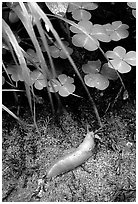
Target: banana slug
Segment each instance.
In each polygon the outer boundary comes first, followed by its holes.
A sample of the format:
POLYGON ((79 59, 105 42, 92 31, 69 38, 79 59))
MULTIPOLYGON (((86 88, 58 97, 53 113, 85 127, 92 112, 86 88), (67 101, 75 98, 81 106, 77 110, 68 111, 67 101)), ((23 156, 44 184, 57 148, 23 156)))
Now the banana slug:
POLYGON ((88 126, 87 127, 87 133, 82 143, 73 151, 62 157, 55 161, 52 165, 48 170, 47 172, 47 176, 45 177, 50 178, 55 177, 59 175, 67 172, 74 169, 82 164, 92 156, 92 150, 93 150, 95 146, 94 137, 94 133, 89 131, 88 126))

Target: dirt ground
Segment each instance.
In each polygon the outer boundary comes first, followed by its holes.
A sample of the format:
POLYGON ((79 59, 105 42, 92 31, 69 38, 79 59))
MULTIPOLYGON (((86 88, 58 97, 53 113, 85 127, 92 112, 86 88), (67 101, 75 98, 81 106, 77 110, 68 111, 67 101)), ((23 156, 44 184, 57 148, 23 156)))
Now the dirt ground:
MULTIPOLYGON (((89 123, 93 130, 94 117, 88 109, 88 104, 82 104, 79 108, 78 113, 80 113, 79 117, 67 109, 63 114, 58 117, 58 123, 49 111, 49 107, 43 104, 38 107, 37 118, 37 122, 41 135, 31 129, 24 131, 11 116, 4 112, 3 113, 3 176, 3 181, 2 185, 3 191, 3 202, 34 202, 38 201, 43 202, 105 202, 122 201, 129 202, 136 201, 136 144, 135 121, 135 103, 129 100, 122 105, 122 107, 118 110, 113 110, 106 114, 102 119, 102 121, 105 126, 99 134, 103 142, 97 142, 93 156, 86 161, 83 166, 80 166, 74 170, 47 181, 45 184, 43 191, 39 192, 39 196, 32 196, 38 187, 38 182, 46 173, 48 168, 53 161, 61 156, 69 150, 78 146, 83 140, 84 136, 86 133, 86 124, 89 123)), ((26 109, 23 114, 23 118, 30 124, 30 115, 28 110, 26 109)))

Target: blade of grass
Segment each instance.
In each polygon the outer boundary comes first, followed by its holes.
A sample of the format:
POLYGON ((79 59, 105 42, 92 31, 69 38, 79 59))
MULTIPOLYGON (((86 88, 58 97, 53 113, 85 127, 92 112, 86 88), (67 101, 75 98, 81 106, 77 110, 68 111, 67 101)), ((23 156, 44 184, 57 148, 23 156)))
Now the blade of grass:
POLYGON ((39 135, 40 137, 41 135, 41 134, 37 125, 36 118, 36 105, 35 107, 36 102, 35 104, 36 98, 34 92, 34 90, 32 90, 33 98, 33 103, 34 101, 33 105, 33 109, 34 119, 34 124, 39 135))
POLYGON ((46 37, 44 31, 44 30, 41 25, 40 18, 40 16, 34 11, 33 6, 32 8, 29 4, 29 8, 31 9, 32 14, 35 18, 35 22, 39 33, 41 37, 42 42, 47 53, 49 60, 52 70, 52 72, 54 79, 56 76, 57 78, 55 69, 54 65, 53 60, 50 54, 49 48, 46 37))
MULTIPOLYGON (((41 25, 40 18, 40 17, 37 12, 36 13, 32 6, 29 3, 28 5, 29 7, 33 16, 35 17, 35 22, 39 33, 41 37, 42 42, 47 53, 49 60, 52 71, 52 76, 53 76, 52 78, 56 78, 57 76, 55 69, 55 68, 52 57, 51 57, 48 44, 47 41, 44 30, 41 25)), ((58 94, 55 94, 56 97, 58 101, 58 105, 59 103, 61 106, 61 101, 58 94)), ((53 90, 55 89, 52 82, 51 83, 51 77, 48 77, 48 78, 53 89, 53 90)), ((51 96, 49 90, 49 89, 47 90, 49 95, 51 96)))
MULTIPOLYGON (((14 8, 13 9, 18 16, 22 22, 31 39, 33 43, 39 60, 41 67, 42 72, 44 76, 46 84, 46 88, 47 86, 47 80, 49 75, 49 71, 46 63, 42 52, 38 41, 35 34, 32 22, 31 21, 29 14, 23 2, 19 2, 19 3, 21 7, 20 9, 16 7, 14 8)), ((53 113, 54 111, 54 107, 52 99, 51 94, 47 88, 48 92, 50 101, 52 108, 53 113)))
POLYGON ((22 120, 17 116, 10 110, 8 109, 10 108, 8 108, 2 104, 2 109, 4 110, 15 119, 26 129, 28 125, 32 127, 32 125, 28 124, 22 120))
MULTIPOLYGON (((31 6, 34 8, 36 13, 38 13, 45 23, 50 29, 55 38, 67 56, 70 62, 78 76, 81 81, 84 88, 93 106, 94 111, 97 119, 100 126, 102 126, 102 124, 97 108, 94 101, 89 92, 79 72, 74 62, 70 56, 68 52, 65 47, 56 31, 50 21, 47 16, 37 4, 38 3, 32 2, 30 2, 31 6)), ((61 17, 60 19, 62 19, 61 17)))
POLYGON ((11 53, 13 58, 16 65, 18 65, 17 58, 14 51, 12 46, 10 42, 8 41, 10 40, 7 40, 6 34, 5 37, 3 32, 3 36, 7 44, 8 50, 10 50, 11 53))
POLYGON ((105 54, 101 47, 99 47, 99 49, 105 58, 108 62, 109 64, 110 62, 110 64, 113 68, 118 76, 122 85, 125 91, 126 89, 125 85, 119 73, 115 68, 112 63, 105 54))
POLYGON ((11 89, 2 89, 2 91, 8 92, 12 91, 10 92, 16 92, 14 91, 19 92, 26 92, 23 90, 11 89))
POLYGON ((9 75, 5 66, 3 62, 2 61, 2 65, 5 72, 8 78, 12 85, 12 86, 16 88, 13 83, 9 75))
MULTIPOLYGON (((4 63, 2 62, 2 66, 10 82, 10 83, 9 82, 7 82, 10 86, 16 88, 16 86, 13 83, 7 71, 6 67, 5 67, 4 63), (11 84, 10 84, 11 83, 11 84)), ((16 104, 18 103, 18 96, 14 90, 13 95, 15 99, 16 104)))
POLYGON ((24 58, 23 54, 17 41, 12 31, 8 25, 3 19, 2 21, 2 29, 4 36, 6 39, 6 41, 9 41, 12 45, 16 54, 21 68, 25 86, 27 96, 30 107, 31 113, 32 111, 32 105, 30 89, 30 76, 29 71, 27 67, 26 62, 24 58))

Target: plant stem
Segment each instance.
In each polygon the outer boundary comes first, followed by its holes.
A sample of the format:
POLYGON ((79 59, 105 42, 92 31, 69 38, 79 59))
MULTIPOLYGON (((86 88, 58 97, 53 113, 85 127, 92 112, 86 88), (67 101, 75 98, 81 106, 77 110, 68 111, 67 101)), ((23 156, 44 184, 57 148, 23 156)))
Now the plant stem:
POLYGON ((95 103, 88 90, 86 89, 85 89, 93 106, 94 111, 97 119, 100 127, 101 127, 102 129, 103 125, 100 118, 98 110, 95 103))
POLYGON ((111 62, 105 54, 101 47, 98 47, 101 52, 105 58, 108 62, 109 64, 110 62, 110 64, 114 69, 118 76, 122 85, 125 91, 126 89, 125 85, 120 75, 116 69, 114 67, 111 62))

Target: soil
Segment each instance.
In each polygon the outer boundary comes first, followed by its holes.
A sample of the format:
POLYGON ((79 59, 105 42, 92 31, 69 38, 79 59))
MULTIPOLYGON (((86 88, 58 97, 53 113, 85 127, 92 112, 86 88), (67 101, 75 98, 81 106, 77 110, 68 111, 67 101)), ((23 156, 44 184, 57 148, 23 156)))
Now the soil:
MULTIPOLYGON (((89 101, 71 96, 73 99, 68 98, 64 111, 58 115, 52 115, 50 105, 46 101, 36 106, 37 123, 40 133, 39 135, 31 126, 24 130, 10 115, 3 111, 3 141, 2 145, 3 149, 3 164, 2 168, 3 178, 2 188, 3 198, 3 202, 35 202, 37 201, 44 202, 111 202, 115 201, 118 202, 123 201, 128 202, 132 202, 136 201, 136 148, 135 115, 135 99, 130 97, 130 98, 124 101, 122 99, 118 100, 114 106, 105 113, 102 108, 106 105, 105 100, 101 100, 99 104, 98 109, 101 107, 100 115, 104 127, 98 134, 102 141, 96 140, 95 150, 93 156, 87 160, 84 164, 69 172, 46 181, 43 189, 39 190, 38 195, 34 195, 38 188, 42 186, 38 184, 46 174, 47 170, 53 161, 61 156, 69 150, 77 147, 82 142, 86 132, 86 125, 89 123, 94 132, 98 127, 92 107, 89 101)), ((28 106, 20 106, 21 112, 20 117, 29 124, 30 124, 32 120, 28 106)))

